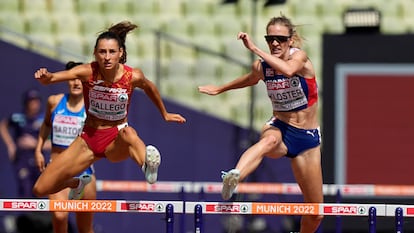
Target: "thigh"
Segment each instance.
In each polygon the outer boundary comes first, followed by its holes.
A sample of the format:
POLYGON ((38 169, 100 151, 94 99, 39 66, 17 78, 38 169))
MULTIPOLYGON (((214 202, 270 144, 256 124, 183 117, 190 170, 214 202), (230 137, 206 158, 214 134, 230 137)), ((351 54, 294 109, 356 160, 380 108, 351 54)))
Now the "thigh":
MULTIPOLYGON (((92 151, 88 147, 81 137, 77 137, 74 141, 68 148, 57 156, 55 156, 51 162, 47 166, 45 170, 41 175, 38 181, 43 182, 53 182, 59 184, 70 178, 75 176, 86 169, 88 167, 96 160, 92 151)), ((53 187, 57 184, 52 184, 53 187)))
POLYGON ((135 129, 129 126, 122 129, 118 133, 118 135, 114 141, 109 145, 105 151, 105 154, 108 160, 112 162, 116 162, 128 159, 131 153, 145 153, 145 145, 138 135, 135 129))
POLYGON ((291 164, 293 172, 297 182, 300 187, 302 191, 305 202, 319 203, 323 202, 323 192, 322 188, 323 184, 322 176, 321 159, 320 146, 307 150, 295 157, 291 159, 291 164))

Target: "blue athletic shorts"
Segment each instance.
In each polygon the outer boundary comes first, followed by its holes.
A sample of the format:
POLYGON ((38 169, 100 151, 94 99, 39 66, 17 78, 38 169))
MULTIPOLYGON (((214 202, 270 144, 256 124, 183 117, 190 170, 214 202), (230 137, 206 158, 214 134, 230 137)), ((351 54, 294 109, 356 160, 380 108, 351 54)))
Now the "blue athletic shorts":
POLYGON ((95 170, 94 172, 94 168, 93 164, 85 170, 80 174, 76 177, 78 177, 82 175, 88 174, 90 175, 94 174, 95 170))
POLYGON ((321 139, 320 132, 319 128, 313 129, 300 129, 292 126, 282 121, 273 117, 266 123, 277 128, 281 131, 282 135, 282 140, 287 147, 288 151, 286 155, 287 157, 292 158, 307 150, 315 147, 321 144, 321 139))

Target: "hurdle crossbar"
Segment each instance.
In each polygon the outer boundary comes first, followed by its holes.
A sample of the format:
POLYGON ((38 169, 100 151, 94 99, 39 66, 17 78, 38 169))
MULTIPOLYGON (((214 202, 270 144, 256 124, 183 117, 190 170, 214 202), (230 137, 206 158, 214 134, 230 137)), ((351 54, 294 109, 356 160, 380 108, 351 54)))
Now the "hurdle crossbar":
POLYGON ((59 200, 37 199, 0 199, 0 211, 48 211, 71 212, 133 212, 156 213, 165 213, 168 204, 172 205, 174 213, 183 213, 184 209, 184 203, 181 201, 148 201, 142 200, 138 201, 120 200, 59 200))
MULTIPOLYGON (((202 191, 205 193, 216 194, 221 193, 222 186, 222 182, 190 182, 160 181, 154 184, 149 184, 144 181, 127 181, 105 180, 97 180, 97 191, 106 192, 114 192, 118 191, 123 192, 148 192, 171 193, 178 193, 182 192, 191 193, 199 193, 202 191)), ((414 185, 385 185, 363 184, 348 184, 344 185, 330 184, 323 184, 323 191, 324 195, 337 195, 338 191, 343 196, 357 196, 362 197, 371 196, 390 196, 401 197, 403 196, 410 197, 414 196, 414 185)), ((235 192, 240 193, 276 194, 300 195, 301 191, 299 187, 296 183, 267 183, 243 182, 238 185, 235 192)))
POLYGON ((403 223, 403 217, 414 217, 414 205, 380 204, 337 203, 276 203, 254 202, 195 202, 173 201, 140 201, 118 200, 59 200, 37 199, 0 199, 0 211, 48 211, 71 212, 124 212, 147 213, 166 213, 166 233, 173 233, 174 213, 187 214, 194 214, 194 222, 195 232, 202 233, 202 214, 234 214, 265 215, 323 215, 346 216, 368 216, 369 232, 374 233, 376 229, 376 216, 391 216, 396 218, 396 233, 402 233, 403 223))
POLYGON ((211 202, 173 201, 123 200, 60 200, 38 199, 0 199, 0 211, 48 211, 71 212, 131 212, 154 213, 165 213, 167 204, 172 204, 174 213, 183 213, 192 214, 196 205, 201 205, 203 213, 208 214, 250 214, 273 215, 324 215, 347 216, 369 216, 369 207, 375 207, 377 216, 395 216, 396 209, 401 208, 403 217, 414 217, 414 205, 382 204, 337 203, 278 203, 256 202, 211 202))
POLYGON ((396 209, 401 208, 401 214, 405 217, 414 217, 414 205, 377 204, 340 203, 273 203, 251 202, 185 202, 185 213, 195 213, 195 209, 197 205, 201 205, 201 211, 205 214, 230 214, 263 215, 320 215, 343 216, 369 216, 371 207, 375 208, 377 216, 395 217, 396 209))

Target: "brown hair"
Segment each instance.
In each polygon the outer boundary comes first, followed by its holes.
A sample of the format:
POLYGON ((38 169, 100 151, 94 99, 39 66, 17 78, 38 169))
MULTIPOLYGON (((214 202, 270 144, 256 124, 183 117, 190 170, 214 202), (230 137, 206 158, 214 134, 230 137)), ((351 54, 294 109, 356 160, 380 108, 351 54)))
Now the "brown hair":
POLYGON ((127 59, 127 54, 126 47, 125 43, 127 34, 131 31, 137 28, 138 26, 128 21, 123 21, 114 25, 113 25, 99 35, 97 39, 96 38, 95 48, 96 50, 99 40, 104 39, 114 39, 118 41, 119 47, 123 49, 123 54, 119 62, 122 64, 126 63, 127 59))
POLYGON ((303 43, 303 38, 297 33, 296 26, 291 21, 291 20, 282 14, 278 17, 274 17, 270 19, 266 26, 266 32, 270 25, 272 25, 279 24, 287 27, 289 31, 289 34, 293 41, 292 47, 301 48, 301 47, 303 43))
POLYGON ((65 70, 69 70, 76 66, 83 64, 82 62, 78 62, 70 61, 66 63, 65 66, 65 70))

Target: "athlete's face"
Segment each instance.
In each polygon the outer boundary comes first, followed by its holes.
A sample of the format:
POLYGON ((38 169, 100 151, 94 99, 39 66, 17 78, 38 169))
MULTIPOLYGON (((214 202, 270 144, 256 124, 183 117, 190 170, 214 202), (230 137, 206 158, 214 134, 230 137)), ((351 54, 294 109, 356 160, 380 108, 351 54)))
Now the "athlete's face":
POLYGON ((275 25, 270 25, 267 29, 267 31, 266 40, 269 47, 270 53, 273 55, 283 59, 288 57, 289 53, 289 49, 292 43, 292 40, 290 34, 289 36, 289 31, 288 27, 285 26, 280 24, 273 24, 275 25))
POLYGON ((100 39, 94 52, 95 58, 101 68, 108 70, 116 68, 122 56, 123 52, 122 48, 118 44, 117 40, 113 39, 100 39))
POLYGON ((83 94, 83 87, 81 82, 80 79, 75 79, 73 80, 69 80, 68 83, 69 89, 69 93, 72 95, 78 96, 83 94))
POLYGON ((25 106, 26 114, 29 116, 34 116, 40 112, 41 104, 41 100, 37 98, 33 99, 31 99, 27 101, 25 106))

